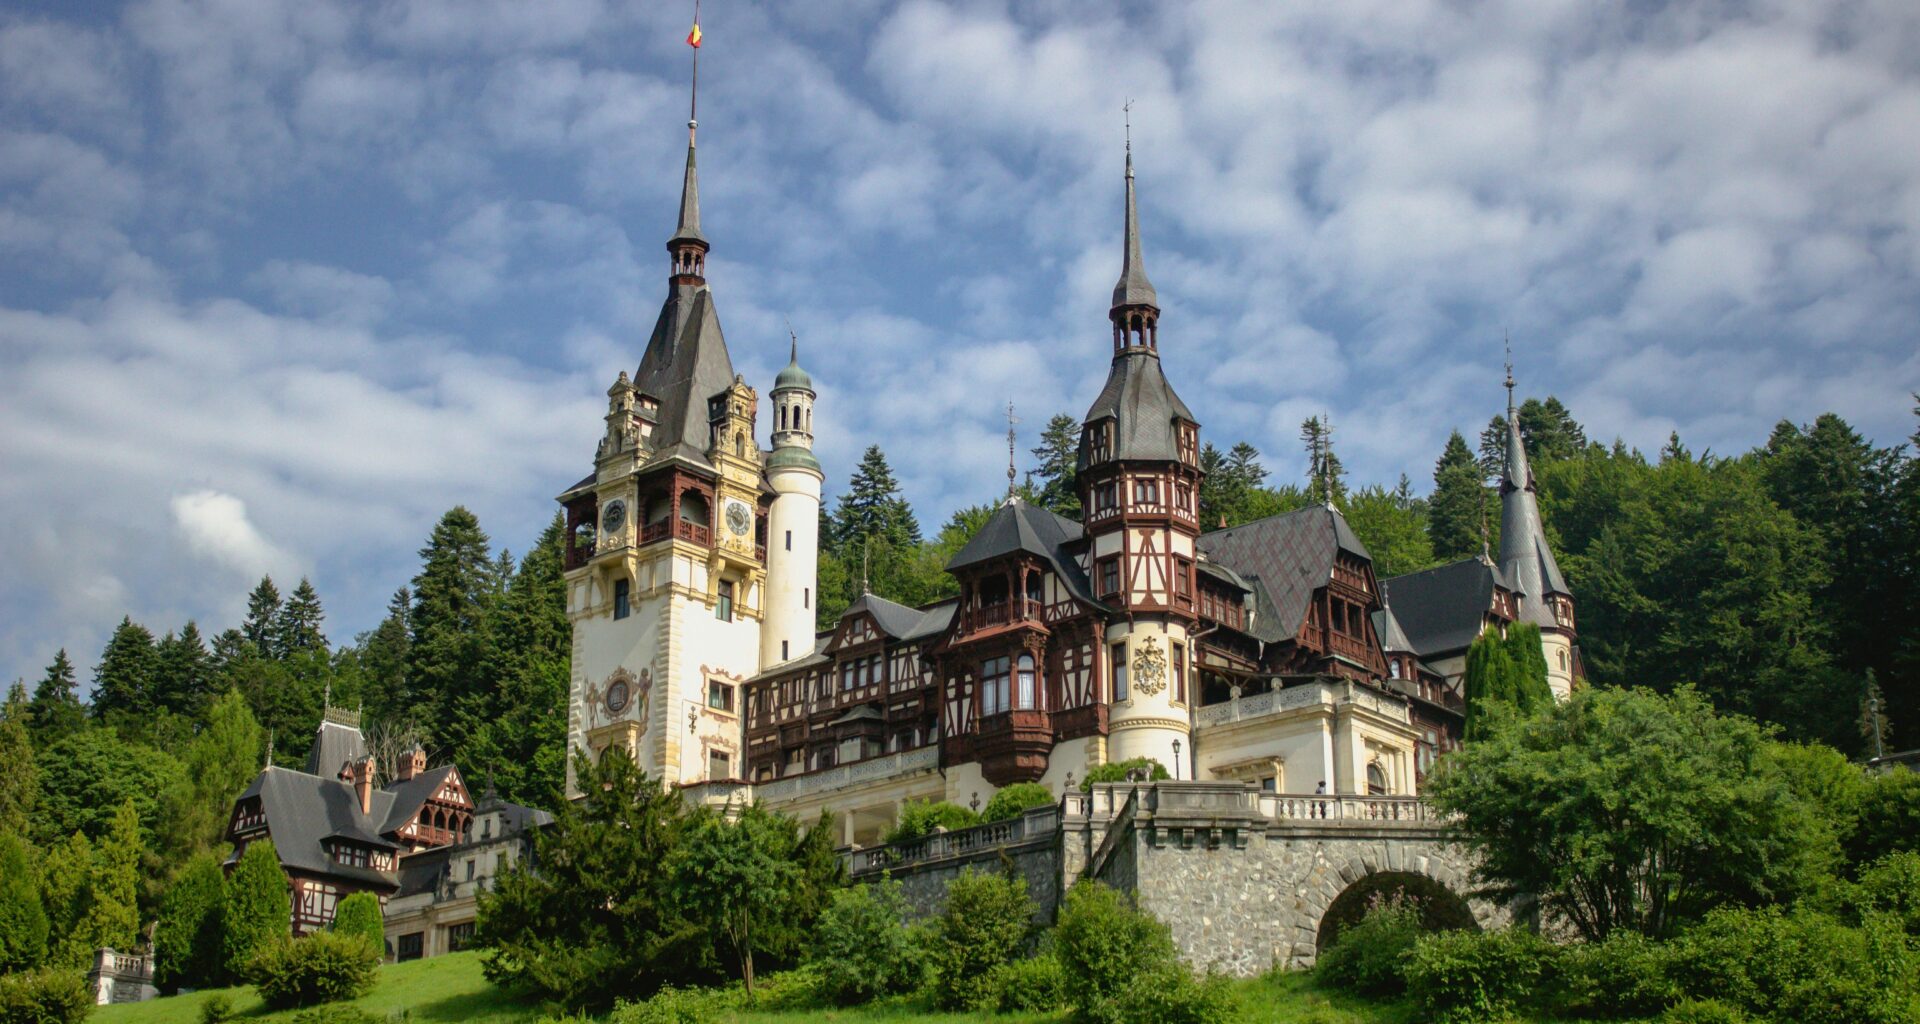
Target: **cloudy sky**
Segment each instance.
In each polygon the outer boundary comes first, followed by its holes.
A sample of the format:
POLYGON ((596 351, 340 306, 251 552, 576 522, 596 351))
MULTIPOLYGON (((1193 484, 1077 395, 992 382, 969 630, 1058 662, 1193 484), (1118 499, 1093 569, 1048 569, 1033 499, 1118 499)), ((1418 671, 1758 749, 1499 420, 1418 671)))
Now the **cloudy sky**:
MULTIPOLYGON (((1476 430, 1500 405, 1501 332, 1510 331, 1525 392, 1560 395, 1595 435, 1653 449, 1675 428, 1697 450, 1750 448, 1776 420, 1836 410, 1886 444, 1909 434, 1920 369, 1920 7, 1908 0, 1675 4, 1373 0, 1170 3, 706 0, 700 101, 703 224, 714 245, 710 273, 736 368, 764 390, 784 360, 789 317, 821 392, 817 425, 833 492, 865 444, 883 444, 927 525, 1003 486, 1006 401, 1021 413, 1024 448, 1047 413, 1084 410, 1106 372, 1106 302, 1120 259, 1122 101, 1131 98, 1148 267, 1165 307, 1160 337, 1170 376, 1215 442, 1253 441, 1279 477, 1300 476, 1299 421, 1325 411, 1355 481, 1411 477, 1422 490, 1449 429, 1476 430)), ((163 632, 195 617, 209 633, 235 623, 254 578, 313 576, 339 642, 372 625, 441 511, 468 504, 499 543, 521 550, 555 509, 550 497, 588 470, 609 381, 636 363, 661 299, 685 134, 691 0, 145 0, 124 4, 10 0, 0 12, 0 672, 32 680, 63 644, 86 671, 123 613, 163 632)))

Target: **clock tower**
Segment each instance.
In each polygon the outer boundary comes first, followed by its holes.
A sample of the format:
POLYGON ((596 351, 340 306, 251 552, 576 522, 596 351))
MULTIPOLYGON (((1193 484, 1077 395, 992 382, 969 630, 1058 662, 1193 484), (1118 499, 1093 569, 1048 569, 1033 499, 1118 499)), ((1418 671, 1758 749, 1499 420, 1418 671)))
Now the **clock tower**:
POLYGON ((758 672, 766 589, 766 520, 774 497, 755 438, 757 393, 734 372, 703 267, 710 246, 700 227, 694 124, 691 120, 679 222, 667 245, 670 258, 669 292, 636 373, 621 372, 608 392, 607 426, 596 455, 594 472, 561 495, 569 530, 566 569, 568 613, 573 632, 568 724, 568 748, 595 757, 616 746, 626 749, 644 771, 670 785, 743 775, 740 684, 758 672))

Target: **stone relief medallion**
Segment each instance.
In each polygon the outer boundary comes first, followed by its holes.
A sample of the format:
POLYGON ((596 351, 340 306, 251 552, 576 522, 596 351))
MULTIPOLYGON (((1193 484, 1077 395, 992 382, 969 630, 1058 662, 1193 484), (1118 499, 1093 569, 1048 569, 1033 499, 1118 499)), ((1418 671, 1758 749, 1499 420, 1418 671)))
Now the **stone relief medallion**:
POLYGON ((1132 684, 1135 690, 1147 696, 1156 695, 1164 689, 1166 682, 1166 660, 1157 637, 1150 636, 1136 644, 1132 668, 1132 684))

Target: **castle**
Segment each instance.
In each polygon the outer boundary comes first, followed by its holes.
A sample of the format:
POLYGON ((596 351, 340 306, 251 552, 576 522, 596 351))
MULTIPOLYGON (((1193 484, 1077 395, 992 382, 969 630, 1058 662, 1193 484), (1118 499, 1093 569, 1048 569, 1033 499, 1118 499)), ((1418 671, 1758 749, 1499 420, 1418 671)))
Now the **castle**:
POLYGON ((701 228, 692 121, 677 227, 668 242, 670 291, 636 372, 615 379, 592 473, 559 495, 568 526, 567 609, 573 630, 568 745, 593 757, 618 745, 650 773, 710 802, 749 798, 796 816, 833 815, 848 846, 878 842, 909 800, 942 799, 977 807, 999 787, 1034 780, 1064 794, 1101 763, 1152 757, 1180 780, 1236 780, 1270 793, 1414 796, 1432 758, 1459 742, 1465 649, 1480 633, 1524 621, 1540 626, 1552 690, 1564 698, 1580 678, 1572 597, 1547 543, 1515 414, 1510 374, 1499 551, 1395 579, 1377 579, 1370 554, 1336 508, 1324 504, 1209 533, 1199 519, 1201 425, 1161 369, 1157 294, 1146 273, 1129 146, 1121 270, 1109 310, 1112 368, 1082 421, 1076 470, 1083 522, 1010 498, 948 565, 960 595, 919 609, 863 593, 824 634, 814 629, 822 470, 812 451, 815 390, 794 349, 771 391, 770 449, 758 446, 758 393, 734 372, 704 270, 709 243, 701 228))

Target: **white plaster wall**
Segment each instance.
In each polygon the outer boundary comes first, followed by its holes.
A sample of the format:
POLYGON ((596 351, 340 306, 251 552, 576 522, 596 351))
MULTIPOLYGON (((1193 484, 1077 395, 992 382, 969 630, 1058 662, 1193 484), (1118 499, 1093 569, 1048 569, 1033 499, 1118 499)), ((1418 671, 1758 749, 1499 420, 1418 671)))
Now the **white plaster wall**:
POLYGON ((768 521, 767 589, 759 662, 768 669, 784 660, 803 658, 812 652, 815 635, 815 610, 811 605, 811 591, 817 587, 818 553, 818 515, 821 499, 822 477, 806 469, 780 469, 770 476, 773 487, 781 494, 772 503, 768 521), (787 658, 782 660, 782 641, 787 644, 787 658), (790 551, 785 540, 790 531, 793 538, 790 551))
MULTIPOLYGON (((633 586, 630 599, 631 612, 625 619, 614 619, 609 587, 602 586, 597 580, 583 579, 570 584, 570 609, 575 614, 569 704, 569 749, 587 749, 586 734, 590 729, 628 720, 638 720, 646 711, 637 693, 619 717, 608 714, 602 704, 590 708, 588 698, 590 692, 604 693, 606 681, 619 667, 638 677, 644 667, 653 681, 647 705, 658 703, 660 684, 668 669, 662 634, 667 599, 663 593, 646 594, 633 586)), ((638 763, 654 772, 658 753, 653 750, 654 730, 650 724, 643 736, 638 763)))
POLYGON ((1573 684, 1571 668, 1573 655, 1571 638, 1562 633, 1542 631, 1542 645, 1548 668, 1548 683, 1556 699, 1563 701, 1570 698, 1573 684))
POLYGON ((1176 739, 1181 743, 1180 776, 1192 778, 1189 710, 1186 704, 1173 701, 1171 644, 1179 643, 1188 648, 1189 699, 1193 685, 1191 651, 1183 625, 1159 621, 1139 620, 1131 623, 1121 620, 1108 625, 1103 657, 1111 657, 1113 643, 1127 642, 1128 699, 1110 703, 1108 759, 1116 762, 1144 756, 1154 758, 1172 770, 1175 766, 1173 743, 1176 739), (1160 692, 1147 696, 1140 692, 1133 664, 1137 645, 1149 637, 1155 637, 1168 665, 1160 692))
POLYGON ((1220 727, 1202 728, 1197 737, 1200 750, 1201 780, 1209 780, 1232 777, 1213 774, 1216 767, 1275 757, 1285 762, 1279 791, 1291 793, 1312 793, 1319 781, 1326 780, 1330 792, 1334 778, 1326 744, 1323 740, 1326 714, 1316 711, 1305 714, 1276 716, 1270 721, 1259 720, 1220 727))
MULTIPOLYGON (((737 717, 729 731, 703 716, 691 732, 688 727, 689 710, 698 713, 705 708, 708 674, 715 671, 731 675, 735 684, 759 673, 761 623, 745 613, 737 599, 733 621, 719 620, 707 600, 676 596, 677 626, 673 640, 675 659, 672 667, 673 691, 669 703, 662 709, 666 716, 665 725, 679 754, 666 766, 668 777, 681 782, 703 781, 706 777, 708 740, 724 737, 734 745, 731 753, 736 773, 744 745, 737 717)), ((702 564, 696 566, 698 577, 704 581, 707 568, 702 564)), ((735 691, 736 708, 743 695, 735 691)))

